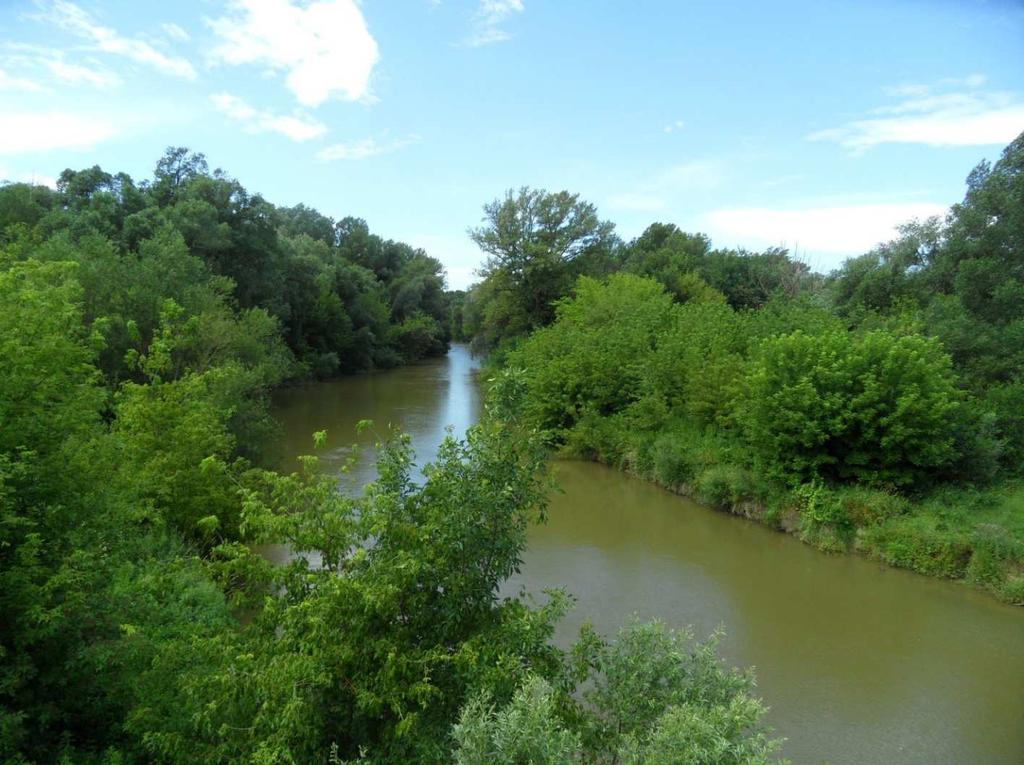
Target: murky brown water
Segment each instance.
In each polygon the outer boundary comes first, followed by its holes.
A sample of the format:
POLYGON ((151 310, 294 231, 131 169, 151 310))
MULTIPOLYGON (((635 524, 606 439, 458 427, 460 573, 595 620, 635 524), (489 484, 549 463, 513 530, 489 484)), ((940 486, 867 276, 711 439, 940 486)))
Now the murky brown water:
MULTIPOLYGON (((507 587, 535 592, 562 585, 579 600, 561 627, 558 640, 569 642, 585 618, 609 633, 633 617, 659 618, 673 626, 693 625, 699 635, 723 625, 728 633, 721 650, 730 663, 757 668, 759 691, 771 707, 770 722, 789 739, 783 753, 797 763, 927 763, 1019 765, 1024 762, 1024 609, 1011 608, 966 587, 887 568, 855 556, 830 556, 752 522, 715 512, 599 465, 560 461, 555 468, 564 493, 553 495, 549 523, 532 531, 523 570, 507 587)), ((312 448, 312 431, 329 430, 324 469, 338 471, 355 443, 373 444, 372 432, 356 438, 354 428, 359 419, 373 419, 379 432, 390 422, 409 432, 420 457, 430 459, 448 424, 459 434, 478 417, 480 404, 473 363, 464 347, 454 347, 448 358, 388 372, 293 388, 277 397, 275 413, 283 427, 280 451, 283 466, 312 448)), ((342 480, 345 489, 355 490, 373 476, 372 454, 366 453, 342 480)))

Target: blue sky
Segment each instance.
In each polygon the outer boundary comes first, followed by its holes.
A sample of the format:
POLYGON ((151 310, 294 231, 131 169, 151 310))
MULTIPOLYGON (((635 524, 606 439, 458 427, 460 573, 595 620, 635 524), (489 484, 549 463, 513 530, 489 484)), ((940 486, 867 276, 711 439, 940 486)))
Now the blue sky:
POLYGON ((424 247, 447 265, 451 286, 467 286, 482 258, 464 232, 480 220, 482 204, 519 185, 580 192, 628 240, 656 220, 709 234, 717 245, 754 248, 782 244, 822 271, 888 237, 897 221, 939 213, 962 197, 964 177, 981 158, 993 159, 1024 127, 1024 5, 997 1, 724 2, 557 0, 260 0, 145 3, 116 0, 0 0, 0 178, 51 180, 64 168, 94 165, 147 178, 165 146, 186 145, 278 205, 304 202, 334 217, 363 216, 374 232, 424 247))

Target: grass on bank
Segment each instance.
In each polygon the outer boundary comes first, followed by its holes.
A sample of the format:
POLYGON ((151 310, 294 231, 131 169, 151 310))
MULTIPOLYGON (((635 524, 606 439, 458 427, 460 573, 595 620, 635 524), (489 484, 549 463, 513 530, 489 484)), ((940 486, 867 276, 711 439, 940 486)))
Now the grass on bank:
POLYGON ((579 422, 560 449, 564 455, 599 460, 718 509, 758 520, 828 552, 861 552, 895 567, 910 569, 931 576, 963 581, 984 588, 1004 602, 1024 606, 1024 483, 1016 480, 988 487, 945 487, 917 496, 860 486, 832 487, 817 482, 792 488, 767 480, 746 466, 738 448, 709 433, 701 433, 680 424, 669 424, 653 433, 632 432, 613 418, 595 418, 579 422))

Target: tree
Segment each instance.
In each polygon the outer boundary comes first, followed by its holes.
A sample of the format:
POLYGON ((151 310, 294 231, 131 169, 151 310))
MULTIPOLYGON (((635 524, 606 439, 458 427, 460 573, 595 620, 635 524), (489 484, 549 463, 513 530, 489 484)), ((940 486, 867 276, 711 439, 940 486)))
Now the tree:
POLYGON ((509 355, 509 365, 524 370, 529 391, 527 413, 533 423, 563 436, 585 417, 608 416, 621 412, 641 396, 649 362, 659 337, 669 325, 672 317, 672 299, 658 282, 629 274, 615 274, 605 285, 590 277, 580 277, 574 296, 557 303, 557 319, 551 326, 538 330, 509 355))
MULTIPOLYGON (((576 277, 582 274, 606 271, 607 261, 616 245, 613 224, 599 220, 595 206, 566 191, 554 193, 523 187, 517 192, 509 189, 504 197, 484 205, 484 225, 468 231, 471 238, 488 257, 481 273, 486 280, 495 279, 499 291, 508 293, 513 314, 510 324, 528 330, 548 324, 554 317, 553 301, 568 293, 576 277)), ((499 338, 509 337, 509 333, 499 332, 499 338)))

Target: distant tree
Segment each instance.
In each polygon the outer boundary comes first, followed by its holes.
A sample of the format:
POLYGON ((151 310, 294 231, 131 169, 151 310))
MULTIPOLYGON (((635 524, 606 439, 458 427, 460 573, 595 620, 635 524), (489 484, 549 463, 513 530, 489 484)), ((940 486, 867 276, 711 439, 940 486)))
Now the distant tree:
POLYGON ((154 179, 151 189, 159 204, 168 205, 175 200, 179 192, 195 177, 209 174, 209 167, 203 154, 192 152, 185 147, 169 147, 156 165, 154 179))
POLYGON ((648 227, 643 234, 627 246, 624 266, 627 271, 659 280, 681 303, 704 292, 701 283, 719 291, 734 308, 759 308, 776 295, 795 297, 810 283, 810 271, 806 264, 790 258, 786 250, 773 247, 759 254, 742 250, 712 249, 710 240, 705 234, 692 234, 681 231, 673 224, 655 223, 648 227))

